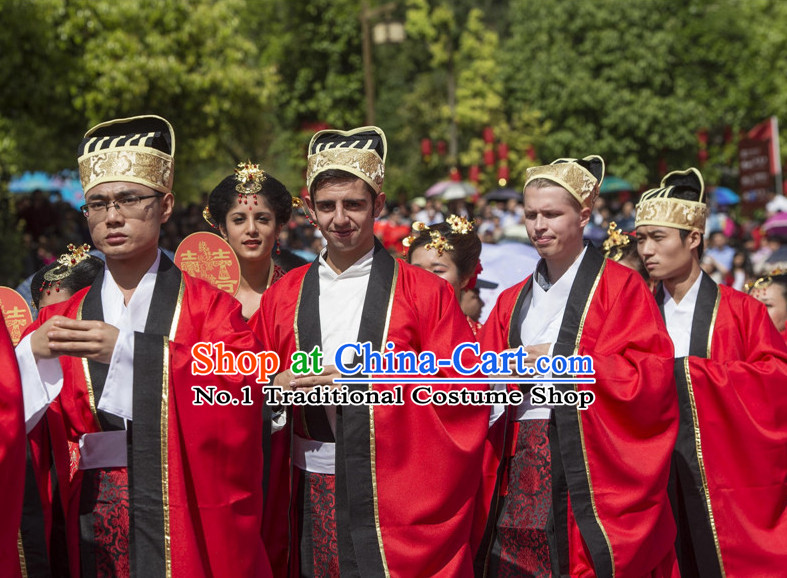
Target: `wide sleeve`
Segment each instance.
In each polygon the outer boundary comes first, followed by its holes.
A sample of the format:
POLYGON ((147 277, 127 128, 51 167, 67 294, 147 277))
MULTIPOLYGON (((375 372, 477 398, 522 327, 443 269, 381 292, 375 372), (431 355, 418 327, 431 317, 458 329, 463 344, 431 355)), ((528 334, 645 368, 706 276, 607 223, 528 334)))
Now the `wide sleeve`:
POLYGON ((171 484, 170 491, 180 495, 175 498, 188 503, 193 527, 199 529, 198 543, 211 545, 204 552, 214 576, 267 576, 271 572, 260 534, 263 502, 262 487, 262 385, 255 382, 255 375, 244 375, 239 371, 218 371, 204 376, 193 370, 194 355, 192 349, 194 343, 220 344, 225 352, 236 355, 245 352, 255 354, 261 350, 260 344, 242 317, 240 304, 228 294, 197 284, 186 287, 190 298, 185 299, 175 339, 169 342, 169 357, 172 367, 174 404, 177 415, 176 433, 179 447, 170 449, 170 458, 175 457, 182 466, 183 485, 171 484), (232 401, 225 405, 195 403, 195 387, 228 392, 232 401))
MULTIPOLYGON (((676 536, 667 491, 671 457, 678 430, 678 407, 673 375, 673 347, 655 302, 640 278, 620 279, 621 275, 608 270, 609 275, 599 286, 586 312, 576 353, 592 357, 595 383, 575 386, 579 390, 592 390, 596 401, 584 411, 572 406, 555 406, 555 414, 560 440, 561 455, 569 492, 570 506, 585 544, 593 552, 598 567, 598 552, 617 575, 642 575, 657 567, 671 551, 676 536)), ((587 549, 577 550, 579 559, 572 561, 572 571, 594 567, 585 557, 587 549)), ((555 351, 571 350, 576 345, 557 342, 555 351)))
POLYGON ((19 557, 17 546, 17 533, 19 529, 22 510, 23 492, 25 476, 25 434, 21 383, 13 347, 3 319, 0 314, 0 365, 3 369, 3 376, 0 382, 0 488, 2 488, 1 509, 3 513, 0 523, 0 567, 10 575, 18 575, 19 557))
POLYGON ((736 294, 730 297, 729 307, 720 307, 714 330, 710 359, 691 357, 678 368, 682 387, 686 388, 694 417, 695 439, 692 448, 680 448, 683 454, 697 454, 704 472, 713 520, 717 528, 721 553, 728 574, 773 575, 781 573, 787 561, 787 436, 787 347, 769 318, 765 307, 751 298, 736 294))

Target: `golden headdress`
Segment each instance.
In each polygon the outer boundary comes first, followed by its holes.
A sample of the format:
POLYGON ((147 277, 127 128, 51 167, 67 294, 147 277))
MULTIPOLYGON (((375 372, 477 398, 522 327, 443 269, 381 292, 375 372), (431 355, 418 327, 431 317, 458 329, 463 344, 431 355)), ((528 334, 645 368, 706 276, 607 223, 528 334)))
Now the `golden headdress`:
POLYGON ((602 247, 604 252, 605 257, 617 262, 620 260, 623 255, 623 247, 628 246, 631 242, 631 235, 618 229, 616 222, 612 221, 609 225, 608 232, 608 237, 604 242, 602 247))
POLYGON ((636 210, 635 227, 646 225, 663 226, 691 231, 695 230, 704 233, 707 216, 709 211, 705 199, 704 182, 701 173, 694 167, 681 171, 674 171, 666 175, 662 180, 659 188, 652 189, 643 193, 636 210), (698 194, 698 201, 692 201, 676 197, 676 195, 686 191, 691 191, 698 194))
POLYGON ((754 294, 755 291, 765 289, 773 283, 773 278, 784 275, 785 271, 778 267, 768 273, 761 276, 752 282, 746 283, 744 289, 749 294, 754 294))
POLYGON ((81 262, 89 257, 90 245, 84 244, 78 247, 73 244, 69 244, 67 248, 69 252, 61 255, 57 261, 60 264, 45 272, 43 277, 44 282, 39 289, 39 293, 45 290, 49 295, 52 287, 55 287, 56 292, 60 292, 60 282, 71 274, 74 267, 81 262))
POLYGON ((95 126, 86 133, 78 149, 78 160, 81 182, 85 195, 95 186, 104 182, 121 181, 132 182, 144 185, 162 193, 172 192, 174 171, 175 136, 171 124, 160 116, 146 115, 108 121, 95 126))
POLYGON ((539 179, 545 179, 551 181, 567 190, 582 206, 592 208, 599 193, 599 188, 603 180, 605 172, 605 162, 599 155, 590 155, 582 159, 560 158, 547 165, 528 168, 526 174, 525 190, 532 181, 539 179))
POLYGON ((306 181, 307 189, 311 190, 311 186, 317 176, 325 171, 336 169, 348 172, 362 179, 377 193, 381 193, 384 177, 384 167, 387 154, 387 144, 385 134, 380 128, 373 126, 365 126, 348 131, 326 130, 317 132, 312 138, 309 145, 306 181))

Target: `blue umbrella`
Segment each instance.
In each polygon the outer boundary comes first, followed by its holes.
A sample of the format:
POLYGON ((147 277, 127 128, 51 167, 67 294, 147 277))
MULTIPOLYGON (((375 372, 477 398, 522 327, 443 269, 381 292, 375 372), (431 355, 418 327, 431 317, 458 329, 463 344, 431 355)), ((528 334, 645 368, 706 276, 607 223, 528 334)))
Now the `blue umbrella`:
POLYGON ((717 186, 711 191, 717 204, 721 206, 738 204, 740 201, 740 197, 732 190, 726 187, 717 186))
POLYGON ((604 176, 604 178, 599 191, 601 194, 605 194, 626 191, 634 191, 635 187, 627 181, 621 178, 610 175, 604 176))

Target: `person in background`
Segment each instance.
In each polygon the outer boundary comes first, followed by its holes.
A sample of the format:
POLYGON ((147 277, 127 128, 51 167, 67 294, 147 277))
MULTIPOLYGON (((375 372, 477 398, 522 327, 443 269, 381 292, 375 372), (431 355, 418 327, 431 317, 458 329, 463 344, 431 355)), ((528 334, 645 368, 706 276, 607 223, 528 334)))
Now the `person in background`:
POLYGON ((765 305, 770 317, 777 329, 787 343, 787 274, 781 273, 775 273, 761 277, 748 286, 748 293, 754 297, 765 305))
MULTIPOLYGON (((448 281, 454 290, 457 300, 461 301, 462 291, 474 289, 480 269, 481 242, 474 230, 473 224, 464 217, 451 214, 444 222, 430 227, 422 222, 415 222, 413 226, 414 234, 404 240, 404 245, 408 247, 407 261, 411 264, 431 272, 448 281)), ((480 328, 480 324, 467 317, 475 335, 480 328)))
POLYGON ((617 223, 614 221, 610 223, 607 233, 609 237, 604 242, 602 246, 605 257, 621 264, 639 273, 647 283, 649 280, 649 276, 637 252, 635 236, 622 230, 617 228, 617 223))
POLYGON ((216 186, 210 194, 207 207, 203 214, 207 222, 218 231, 237 255, 241 273, 240 285, 235 296, 242 304, 243 317, 248 320, 259 307, 261 296, 272 284, 284 275, 285 271, 273 263, 272 254, 279 251, 278 236, 291 218, 293 198, 283 184, 256 164, 240 163, 233 174, 226 177, 216 186))
POLYGON ((727 239, 722 231, 714 231, 709 235, 701 263, 702 269, 718 284, 723 283, 725 278, 732 272, 735 250, 727 244, 727 239))
POLYGON ((734 255, 732 268, 730 272, 724 280, 724 284, 733 288, 739 291, 744 291, 746 286, 754 279, 754 273, 752 265, 747 252, 744 250, 737 250, 734 255))

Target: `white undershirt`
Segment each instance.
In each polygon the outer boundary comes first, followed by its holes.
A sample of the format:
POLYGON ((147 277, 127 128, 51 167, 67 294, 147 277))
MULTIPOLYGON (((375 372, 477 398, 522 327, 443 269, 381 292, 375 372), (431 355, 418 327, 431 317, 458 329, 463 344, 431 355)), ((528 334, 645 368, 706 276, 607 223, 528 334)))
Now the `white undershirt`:
MULTIPOLYGON (((321 347, 324 365, 333 365, 336 351, 344 344, 356 342, 360 329, 362 312, 366 296, 372 265, 374 248, 372 249, 343 272, 338 274, 330 267, 325 259, 326 251, 319 256, 319 306, 321 337, 321 347)), ((336 418, 336 406, 324 406, 332 430, 335 436, 336 418)), ((343 353, 342 362, 347 366, 353 361, 354 353, 346 348, 343 353)))
POLYGON ((664 304, 663 302, 665 320, 668 331, 674 346, 676 358, 689 356, 691 335, 694 312, 703 275, 699 275, 697 279, 678 304, 664 286, 664 304))
MULTIPOLYGON (((112 355, 105 384, 97 408, 127 420, 132 420, 134 333, 144 331, 161 256, 160 250, 155 261, 140 281, 127 305, 125 305, 122 292, 105 266, 101 295, 104 322, 119 328, 119 333, 112 355)), ((25 337, 16 347, 16 353, 22 379, 26 427, 28 432, 33 429, 62 388, 63 374, 58 358, 35 361, 30 342, 32 334, 25 337)))
MULTIPOLYGON (((321 332, 321 347, 324 365, 335 365, 335 353, 344 343, 356 343, 360 329, 362 313, 368 287, 372 265, 374 249, 372 249, 342 273, 337 273, 330 267, 325 259, 325 250, 319 257, 319 309, 321 332)), ((295 434, 293 442, 293 464, 302 470, 324 474, 335 474, 335 443, 304 439, 295 434)), ((336 436, 336 405, 325 405, 324 407, 332 432, 336 436)), ((353 362, 354 353, 346 348, 342 355, 343 364, 348 365, 353 362)))
MULTIPOLYGON (((549 356, 553 353, 554 345, 557 341, 570 292, 587 249, 583 250, 566 272, 546 291, 533 278, 529 307, 523 306, 520 315, 520 336, 522 343, 525 347, 544 343, 550 343, 549 356)), ((537 419, 549 419, 553 407, 549 405, 531 405, 529 396, 525 396, 523 403, 517 407, 514 418, 518 421, 537 419)), ((551 372, 540 377, 547 378, 551 376, 551 372)))

